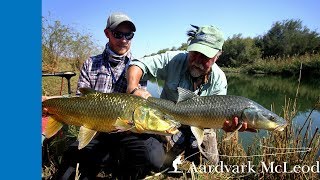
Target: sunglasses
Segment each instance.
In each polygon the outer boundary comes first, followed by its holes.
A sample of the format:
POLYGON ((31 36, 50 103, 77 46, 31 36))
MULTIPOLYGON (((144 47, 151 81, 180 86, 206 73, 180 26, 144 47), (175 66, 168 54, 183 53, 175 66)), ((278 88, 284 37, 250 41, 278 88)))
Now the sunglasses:
POLYGON ((134 37, 134 33, 133 32, 125 33, 117 31, 112 31, 113 37, 117 39, 122 39, 124 36, 126 40, 130 40, 134 37))

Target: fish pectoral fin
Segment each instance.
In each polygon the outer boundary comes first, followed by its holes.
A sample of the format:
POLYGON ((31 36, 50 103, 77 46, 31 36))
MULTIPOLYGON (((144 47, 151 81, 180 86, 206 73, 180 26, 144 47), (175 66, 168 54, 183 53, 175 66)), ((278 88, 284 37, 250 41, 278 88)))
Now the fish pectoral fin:
POLYGON ((202 128, 197 127, 193 126, 189 127, 191 128, 191 131, 195 137, 197 141, 199 150, 203 155, 204 153, 204 151, 203 151, 201 146, 204 138, 204 129, 202 128))
POLYGON ((97 131, 89 129, 83 126, 81 126, 79 131, 78 138, 79 143, 78 148, 79 150, 86 146, 93 138, 97 132, 97 131))
POLYGON ((56 134, 63 126, 63 124, 55 120, 53 117, 49 116, 48 119, 48 120, 45 130, 44 134, 46 138, 50 138, 56 134))
POLYGON ((238 123, 240 124, 236 125, 238 126, 235 131, 231 132, 223 141, 227 141, 230 140, 234 135, 235 137, 236 132, 242 127, 243 123, 242 121, 238 123))
MULTIPOLYGON (((137 106, 139 107, 135 108, 133 115, 133 120, 135 129, 139 132, 146 131, 147 129, 147 127, 146 129, 148 121, 150 118, 150 108, 149 108, 142 106, 137 106)), ((148 130, 150 130, 149 128, 148 130)))
POLYGON ((132 129, 133 125, 133 123, 128 120, 123 119, 120 117, 118 117, 116 121, 113 125, 118 131, 116 132, 122 131, 126 131, 132 129))

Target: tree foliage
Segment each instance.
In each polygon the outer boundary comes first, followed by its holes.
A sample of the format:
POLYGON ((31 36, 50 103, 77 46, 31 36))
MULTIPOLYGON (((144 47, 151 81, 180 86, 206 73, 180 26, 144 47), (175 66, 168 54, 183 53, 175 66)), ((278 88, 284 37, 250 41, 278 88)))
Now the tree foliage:
POLYGON ((179 46, 178 50, 186 51, 188 46, 188 44, 186 43, 182 43, 180 47, 179 46))
MULTIPOLYGON (((236 34, 226 40, 223 46, 223 52, 219 59, 217 63, 222 66, 239 67, 243 65, 245 66, 254 62, 260 59, 275 59, 279 62, 282 58, 280 57, 289 57, 298 56, 306 54, 313 54, 320 53, 320 36, 316 31, 312 31, 306 27, 302 25, 302 20, 297 20, 292 19, 290 20, 278 21, 272 25, 271 29, 267 33, 263 35, 251 38, 252 37, 244 37, 240 34, 236 34)), ((180 47, 176 48, 174 46, 171 50, 177 49, 178 50, 187 50, 188 44, 183 42, 180 47)), ((170 49, 168 48, 160 50, 156 53, 152 53, 151 55, 160 54, 170 49)))
POLYGON ((279 22, 274 23, 270 30, 266 34, 262 36, 257 39, 257 45, 260 46, 263 51, 262 56, 267 57, 273 56, 278 57, 286 56, 301 55, 309 53, 319 52, 320 48, 320 36, 316 31, 312 31, 308 28, 302 25, 302 20, 296 20, 290 19, 292 20, 286 20, 279 22))
POLYGON ((243 39, 241 34, 236 34, 238 35, 233 35, 233 37, 226 40, 223 47, 223 52, 221 56, 217 62, 219 65, 235 67, 235 66, 239 66, 245 64, 249 64, 262 57, 261 56, 260 50, 255 44, 255 40, 249 37, 243 39))
POLYGON ((165 49, 160 50, 156 53, 159 54, 166 53, 164 52, 171 50, 169 48, 165 48, 165 49))
POLYGON ((82 62, 90 56, 93 52, 99 50, 95 44, 92 39, 91 35, 87 34, 82 34, 78 32, 71 27, 67 25, 63 25, 60 21, 56 20, 55 21, 49 20, 43 16, 42 21, 42 58, 43 70, 48 71, 56 71, 57 66, 60 60, 69 60, 71 65, 74 69, 80 68, 82 62))

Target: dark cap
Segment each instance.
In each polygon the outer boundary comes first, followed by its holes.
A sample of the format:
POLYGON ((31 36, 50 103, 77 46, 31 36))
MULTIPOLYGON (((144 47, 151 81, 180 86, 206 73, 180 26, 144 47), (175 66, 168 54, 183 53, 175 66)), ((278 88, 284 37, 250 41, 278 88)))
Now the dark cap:
POLYGON ((109 29, 113 30, 118 27, 118 25, 122 23, 123 22, 128 22, 132 27, 132 29, 135 33, 136 29, 134 23, 132 21, 126 14, 117 12, 118 13, 112 13, 109 17, 107 21, 107 25, 106 28, 109 29))

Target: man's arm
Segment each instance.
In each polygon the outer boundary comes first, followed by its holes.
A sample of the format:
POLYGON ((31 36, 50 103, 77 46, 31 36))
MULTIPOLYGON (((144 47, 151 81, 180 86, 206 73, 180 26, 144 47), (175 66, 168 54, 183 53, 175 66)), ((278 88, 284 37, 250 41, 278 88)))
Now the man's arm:
POLYGON ((127 80, 128 84, 127 89, 127 93, 131 93, 134 89, 139 88, 139 83, 143 73, 141 69, 138 66, 132 65, 128 68, 127 73, 127 80))
POLYGON ((137 66, 133 65, 132 65, 128 68, 127 73, 127 81, 128 85, 127 86, 127 91, 125 92, 132 94, 139 96, 140 96, 146 99, 152 95, 147 91, 143 89, 141 89, 139 83, 143 74, 143 73, 142 69, 137 66))
POLYGON ((81 91, 80 93, 79 88, 92 88, 90 82, 89 72, 90 70, 89 68, 92 64, 92 60, 91 58, 89 59, 84 62, 80 71, 79 79, 78 79, 76 95, 78 96, 81 95, 81 91))

